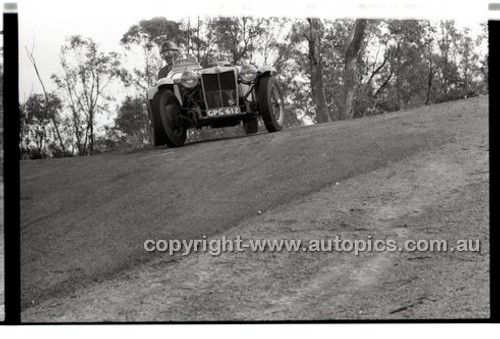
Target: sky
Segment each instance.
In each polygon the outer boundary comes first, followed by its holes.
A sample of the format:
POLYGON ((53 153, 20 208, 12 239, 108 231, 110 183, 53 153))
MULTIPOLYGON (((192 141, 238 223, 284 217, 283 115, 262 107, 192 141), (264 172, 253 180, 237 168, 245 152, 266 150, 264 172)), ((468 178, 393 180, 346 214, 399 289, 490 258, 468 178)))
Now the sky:
POLYGON ((48 90, 54 90, 55 86, 50 79, 50 75, 59 71, 59 50, 67 36, 78 34, 95 40, 103 51, 122 51, 119 41, 130 26, 144 19, 150 19, 156 16, 163 16, 171 20, 177 20, 191 16, 244 15, 305 17, 309 15, 329 18, 362 16, 367 17, 418 18, 443 19, 454 18, 465 24, 473 24, 488 17, 487 4, 496 0, 467 1, 435 0, 356 0, 310 0, 301 2, 258 0, 192 0, 188 1, 156 0, 128 1, 96 0, 75 1, 49 0, 18 0, 19 36, 19 64, 20 100, 24 101, 31 93, 40 93, 41 89, 32 66, 27 57, 25 48, 34 49, 34 55, 42 78, 48 90))

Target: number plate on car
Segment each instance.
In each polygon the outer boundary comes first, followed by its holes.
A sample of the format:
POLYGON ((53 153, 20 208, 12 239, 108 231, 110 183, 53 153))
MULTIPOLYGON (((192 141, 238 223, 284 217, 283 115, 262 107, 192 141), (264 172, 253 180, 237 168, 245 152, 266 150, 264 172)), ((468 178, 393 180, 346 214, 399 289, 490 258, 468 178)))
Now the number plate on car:
POLYGON ((215 117, 228 115, 232 115, 241 113, 240 108, 237 106, 233 106, 231 107, 225 107, 213 109, 208 109, 207 112, 207 116, 210 117, 215 117))

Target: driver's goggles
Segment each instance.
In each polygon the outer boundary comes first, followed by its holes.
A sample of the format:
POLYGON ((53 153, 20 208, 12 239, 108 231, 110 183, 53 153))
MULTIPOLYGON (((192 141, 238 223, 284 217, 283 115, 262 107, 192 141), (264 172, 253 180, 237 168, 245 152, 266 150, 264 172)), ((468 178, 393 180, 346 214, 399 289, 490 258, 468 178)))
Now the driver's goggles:
POLYGON ((171 54, 167 52, 176 52, 178 51, 173 49, 169 49, 167 50, 163 50, 165 51, 161 52, 161 55, 171 54))

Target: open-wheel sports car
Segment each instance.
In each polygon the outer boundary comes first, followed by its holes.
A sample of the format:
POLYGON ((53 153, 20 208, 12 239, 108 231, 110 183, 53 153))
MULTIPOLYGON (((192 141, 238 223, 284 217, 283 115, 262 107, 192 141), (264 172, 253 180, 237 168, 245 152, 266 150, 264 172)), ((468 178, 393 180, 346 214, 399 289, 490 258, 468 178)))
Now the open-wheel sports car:
POLYGON ((276 70, 268 66, 263 66, 258 69, 252 65, 234 66, 224 62, 219 62, 215 67, 203 68, 195 58, 185 58, 177 61, 167 77, 158 80, 157 84, 147 90, 147 105, 151 128, 152 142, 154 146, 165 145, 172 147, 178 147, 185 144, 188 129, 209 126, 215 128, 233 126, 243 123, 245 134, 252 134, 258 131, 258 119, 260 115, 268 132, 275 132, 281 130, 284 122, 284 108, 282 94, 276 79, 276 70))

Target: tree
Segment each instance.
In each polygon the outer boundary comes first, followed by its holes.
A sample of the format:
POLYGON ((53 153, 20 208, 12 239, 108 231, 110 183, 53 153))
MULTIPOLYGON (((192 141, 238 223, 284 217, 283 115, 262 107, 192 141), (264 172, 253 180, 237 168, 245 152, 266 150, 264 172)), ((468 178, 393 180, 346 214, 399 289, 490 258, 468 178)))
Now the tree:
POLYGON ((321 44, 322 30, 322 25, 320 20, 316 18, 307 18, 310 26, 309 33, 306 37, 308 41, 309 49, 309 55, 310 71, 312 94, 313 101, 316 109, 316 122, 321 123, 331 121, 328 111, 323 84, 323 72, 321 44))
POLYGON ((458 65, 461 75, 461 79, 459 86, 461 93, 460 92, 461 97, 471 97, 479 94, 479 86, 475 79, 481 76, 481 67, 480 56, 475 51, 475 49, 480 40, 474 42, 470 34, 470 28, 465 27, 461 33, 460 31, 459 39, 457 43, 458 54, 460 55, 458 65))
POLYGON ((191 18, 189 18, 182 23, 182 27, 187 41, 187 54, 195 56, 203 68, 204 67, 208 67, 214 62, 215 44, 216 35, 211 29, 211 23, 214 19, 207 18, 203 20, 198 17, 193 25, 191 22, 191 18))
POLYGON ((355 95, 354 108, 354 113, 353 117, 361 117, 367 115, 379 114, 384 111, 381 107, 382 97, 393 74, 390 69, 389 52, 387 54, 389 37, 385 32, 386 28, 386 22, 382 20, 370 20, 366 25, 363 51, 360 55, 359 59, 359 73, 361 78, 358 90, 355 95))
POLYGON ((429 64, 428 59, 432 57, 432 41, 426 41, 425 25, 416 20, 391 20, 387 22, 388 36, 388 42, 386 51, 388 58, 388 64, 391 76, 390 81, 384 86, 385 94, 385 99, 384 108, 388 111, 392 111, 422 105, 425 101, 429 86, 429 71, 431 75, 431 79, 434 79, 436 72, 434 65, 429 64))
POLYGON ((358 69, 359 57, 367 23, 367 19, 357 19, 354 24, 349 37, 346 43, 344 69, 343 107, 341 115, 341 119, 352 119, 354 115, 354 95, 359 82, 358 69))
MULTIPOLYGON (((45 103, 49 103, 51 100, 42 80, 40 75, 34 55, 34 44, 30 52, 26 47, 27 55, 34 68, 35 72, 40 83, 42 88, 45 100, 45 103)), ((66 153, 66 148, 62 139, 59 129, 57 114, 51 114, 51 112, 45 112, 45 116, 50 116, 51 121, 53 125, 62 153, 66 153)), ((52 106, 48 105, 44 105, 48 109, 52 106)))
MULTIPOLYGON (((482 87, 483 93, 488 93, 489 75, 488 61, 489 55, 489 51, 486 51, 486 52, 480 61, 480 65, 479 69, 482 79, 482 87)), ((488 44, 488 24, 486 23, 481 23, 481 27, 482 33, 479 35, 477 43, 479 47, 480 46, 482 45, 484 40, 488 44)))
POLYGON ((144 110, 143 103, 143 99, 139 97, 133 98, 128 95, 122 103, 115 121, 115 125, 114 129, 123 136, 122 142, 135 149, 143 147, 149 143, 149 132, 148 128, 149 124, 147 112, 144 110))
POLYGON ((280 85, 284 94, 284 104, 294 109, 289 109, 285 110, 286 117, 285 124, 297 125, 300 124, 299 117, 306 117, 315 118, 313 103, 311 93, 310 68, 308 52, 308 43, 306 37, 309 29, 308 24, 305 20, 299 20, 295 19, 289 21, 286 25, 283 22, 283 26, 290 26, 289 31, 282 40, 275 43, 277 58, 273 64, 276 68, 280 81, 280 85))
POLYGON ((434 80, 438 70, 439 59, 439 55, 434 52, 434 47, 436 39, 436 28, 431 25, 429 21, 422 21, 421 25, 423 29, 423 34, 421 44, 423 48, 423 56, 428 65, 426 77, 427 77, 426 82, 425 105, 430 105, 434 86, 434 80))
POLYGON ((329 115, 332 120, 336 120, 340 119, 343 96, 343 71, 345 55, 345 43, 348 37, 353 21, 345 19, 343 20, 323 20, 323 34, 321 42, 322 52, 322 63, 324 90, 329 115))
POLYGON ((448 20, 439 22, 440 35, 438 39, 438 44, 440 55, 439 57, 435 88, 436 92, 436 101, 440 102, 458 99, 458 94, 456 89, 460 81, 460 76, 457 64, 457 42, 460 40, 459 33, 453 20, 448 20))
POLYGON ((251 58, 251 54, 256 48, 255 41, 257 38, 265 33, 264 27, 265 19, 246 17, 219 17, 209 22, 208 26, 209 30, 215 35, 214 41, 219 49, 219 57, 229 56, 233 60, 229 60, 234 64, 240 63, 243 59, 250 60, 251 58))
POLYGON ((107 103, 112 99, 105 93, 112 80, 119 77, 120 60, 117 54, 113 52, 106 54, 98 50, 98 44, 91 39, 78 36, 72 36, 66 39, 66 44, 61 47, 60 61, 62 68, 62 74, 58 75, 54 74, 50 77, 65 94, 71 114, 72 130, 79 155, 94 154, 94 144, 96 115, 106 111, 107 103))
MULTIPOLYGON (((57 148, 54 146, 56 138, 54 137, 55 131, 54 127, 50 128, 51 122, 55 120, 59 112, 62 108, 62 101, 55 94, 51 93, 46 95, 36 94, 32 94, 20 108, 20 148, 21 158, 45 158, 52 155, 51 149, 57 148)), ((64 153, 66 152, 64 147, 64 153)))

